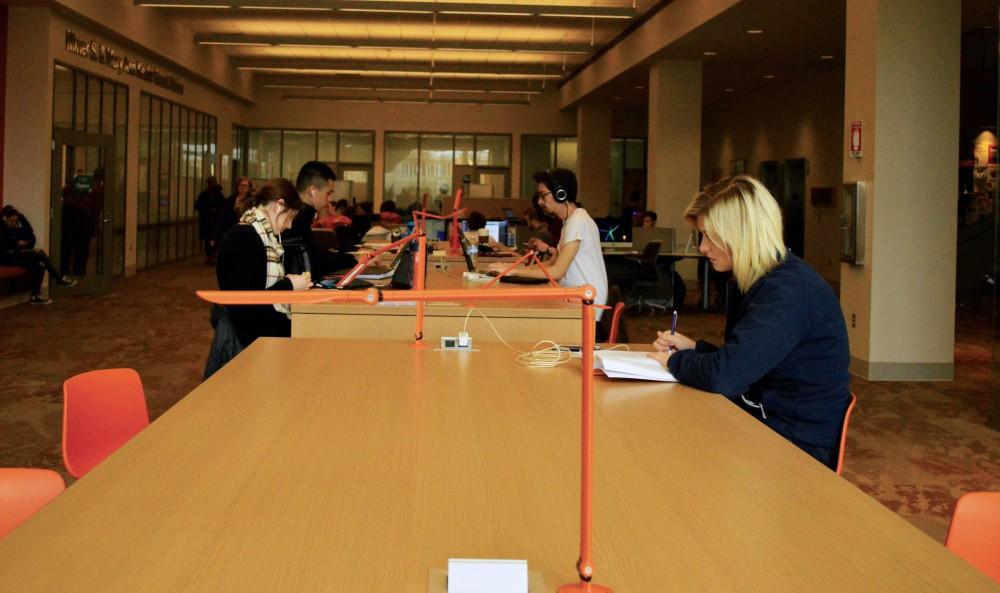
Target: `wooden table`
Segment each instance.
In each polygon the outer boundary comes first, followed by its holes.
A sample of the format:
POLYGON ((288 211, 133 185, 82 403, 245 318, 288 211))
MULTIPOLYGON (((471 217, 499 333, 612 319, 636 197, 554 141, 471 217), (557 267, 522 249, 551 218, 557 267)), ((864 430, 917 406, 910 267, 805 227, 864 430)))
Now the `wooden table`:
MULTIPOLYGON (((484 345, 478 354, 413 349, 404 342, 261 339, 0 543, 0 591, 22 593, 71 591, 113 593, 426 592, 429 569, 445 568, 448 557, 523 558, 543 574, 548 590, 575 580, 578 548, 579 372, 575 364, 546 370, 521 368, 501 345, 484 345)), ((1000 588, 895 514, 813 460, 724 399, 678 385, 599 381, 596 400, 595 579, 621 593, 695 592, 988 593, 1000 588)))
MULTIPOLYGON (((564 344, 580 343, 581 309, 580 304, 549 301, 533 302, 483 302, 476 305, 476 310, 469 319, 468 328, 474 343, 498 341, 496 334, 478 312, 488 317, 505 341, 533 342, 549 340, 564 344)), ((383 303, 376 306, 364 304, 292 305, 292 336, 344 339, 397 339, 414 334, 415 306, 395 303, 383 303)), ((470 304, 457 302, 430 303, 425 306, 424 339, 430 344, 440 344, 441 336, 455 336, 463 329, 470 304)), ((460 274, 467 269, 464 263, 447 263, 447 269, 432 268, 428 270, 427 287, 431 289, 477 289, 486 285, 463 280, 460 274)), ((505 288, 515 285, 498 283, 496 287, 505 288)))

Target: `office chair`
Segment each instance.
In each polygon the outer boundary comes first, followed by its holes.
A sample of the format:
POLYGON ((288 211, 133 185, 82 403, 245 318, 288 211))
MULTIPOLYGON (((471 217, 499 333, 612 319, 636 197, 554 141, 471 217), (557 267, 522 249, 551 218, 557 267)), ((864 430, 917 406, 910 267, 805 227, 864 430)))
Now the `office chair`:
POLYGON ((147 406, 140 377, 135 370, 122 368, 93 371, 79 374, 64 382, 64 409, 62 446, 64 465, 70 474, 79 479, 149 424, 147 406))
POLYGON ((620 342, 624 343, 628 342, 628 334, 624 322, 623 312, 626 306, 621 296, 621 291, 617 285, 611 285, 609 289, 607 308, 598 323, 597 336, 597 341, 602 343, 615 344, 620 342))
POLYGON ((638 312, 642 310, 643 306, 649 306, 652 315, 658 309, 665 311, 670 304, 670 298, 662 298, 665 289, 669 287, 669 283, 665 282, 657 261, 662 243, 658 241, 648 241, 642 255, 638 258, 629 258, 635 265, 635 279, 632 285, 626 308, 637 307, 638 312), (650 297, 645 295, 646 291, 652 291, 654 296, 650 297))
POLYGON ((24 468, 0 468, 0 539, 2 539, 19 525, 65 490, 65 486, 62 478, 58 473, 51 470, 24 468))
POLYGON ((945 542, 947 548, 996 581, 1000 583, 1000 492, 971 492, 963 495, 957 502, 945 542))
POLYGON ((849 422, 854 408, 857 402, 857 398, 855 394, 851 393, 851 399, 845 413, 842 425, 839 453, 836 469, 836 475, 842 475, 843 464, 845 453, 847 435, 849 422))

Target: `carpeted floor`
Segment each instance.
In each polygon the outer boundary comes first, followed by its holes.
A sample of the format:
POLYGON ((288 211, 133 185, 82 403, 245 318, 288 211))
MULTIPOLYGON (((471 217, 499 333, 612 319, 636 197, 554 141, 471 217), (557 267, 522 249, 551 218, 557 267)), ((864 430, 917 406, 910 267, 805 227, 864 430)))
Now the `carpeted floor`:
MULTIPOLYGON (((196 288, 215 287, 214 270, 193 259, 115 281, 112 294, 60 299, 50 306, 17 305, 0 311, 6 330, 0 336, 0 466, 23 466, 62 469, 60 447, 63 380, 81 371, 122 366, 134 367, 142 377, 153 419, 198 385, 211 337, 206 305, 193 296, 196 288)), ((853 389, 860 399, 850 427, 844 477, 938 540, 943 540, 955 501, 962 493, 977 490, 1000 490, 1000 435, 984 425, 989 409, 997 404, 989 369, 991 354, 989 320, 960 314, 956 351, 957 380, 948 383, 875 383, 854 379, 853 389)), ((684 308, 679 326, 686 334, 720 342, 723 316, 684 308)), ((632 342, 647 342, 669 322, 665 315, 634 314, 626 318, 632 342)))

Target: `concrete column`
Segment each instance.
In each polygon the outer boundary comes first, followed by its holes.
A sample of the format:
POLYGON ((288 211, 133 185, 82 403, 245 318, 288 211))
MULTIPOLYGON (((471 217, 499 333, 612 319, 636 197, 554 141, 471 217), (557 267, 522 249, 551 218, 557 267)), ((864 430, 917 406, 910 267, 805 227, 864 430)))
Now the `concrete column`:
POLYGON ((577 174, 579 186, 578 200, 588 211, 591 215, 596 217, 609 215, 611 206, 610 167, 611 113, 608 103, 600 100, 583 101, 577 108, 577 140, 578 144, 577 161, 577 174))
POLYGON ((4 142, 3 183, 4 203, 16 206, 29 220, 34 228, 39 248, 48 249, 50 220, 49 216, 53 96, 53 68, 50 50, 50 26, 51 10, 44 7, 10 6, 8 15, 7 78, 5 91, 6 109, 4 142))
POLYGON ((702 96, 702 63, 694 61, 663 60, 650 67, 649 94, 649 128, 647 152, 648 190, 647 206, 658 213, 657 226, 677 228, 676 240, 681 243, 687 237, 688 227, 683 218, 683 211, 700 188, 702 96))
POLYGON ((848 325, 853 372, 872 380, 945 380, 953 378, 956 235, 957 170, 954 159, 959 147, 960 0, 848 0, 845 61, 844 182, 863 181, 869 183, 866 207, 866 260, 863 266, 841 265, 841 302, 848 325), (862 157, 849 157, 851 121, 862 121, 862 157))

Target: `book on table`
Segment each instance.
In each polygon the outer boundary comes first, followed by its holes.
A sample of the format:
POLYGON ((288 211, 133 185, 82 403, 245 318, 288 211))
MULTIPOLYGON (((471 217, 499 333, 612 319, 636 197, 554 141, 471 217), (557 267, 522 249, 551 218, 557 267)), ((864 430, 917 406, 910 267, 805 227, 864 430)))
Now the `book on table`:
POLYGON ((634 352, 614 350, 594 352, 594 366, 610 378, 630 379, 669 382, 677 382, 676 378, 663 366, 658 362, 648 357, 646 352, 634 352))

